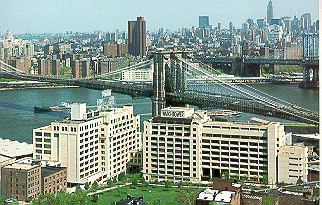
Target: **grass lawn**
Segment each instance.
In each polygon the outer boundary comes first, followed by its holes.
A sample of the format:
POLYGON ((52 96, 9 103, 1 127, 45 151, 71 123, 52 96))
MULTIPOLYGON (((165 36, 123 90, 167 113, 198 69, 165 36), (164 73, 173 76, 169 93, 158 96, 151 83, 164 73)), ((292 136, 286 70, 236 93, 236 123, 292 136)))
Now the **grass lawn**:
MULTIPOLYGON (((178 188, 168 188, 156 186, 151 186, 143 187, 139 185, 137 189, 133 189, 129 186, 127 186, 108 191, 101 194, 100 195, 97 203, 95 204, 104 205, 109 205, 120 200, 126 199, 128 194, 132 195, 133 198, 139 198, 139 197, 141 193, 144 197, 144 202, 149 202, 149 204, 160 204, 171 205, 175 204, 175 199, 177 195, 181 190, 178 188)), ((196 192, 198 193, 205 188, 198 188, 200 189, 195 188, 196 192)))

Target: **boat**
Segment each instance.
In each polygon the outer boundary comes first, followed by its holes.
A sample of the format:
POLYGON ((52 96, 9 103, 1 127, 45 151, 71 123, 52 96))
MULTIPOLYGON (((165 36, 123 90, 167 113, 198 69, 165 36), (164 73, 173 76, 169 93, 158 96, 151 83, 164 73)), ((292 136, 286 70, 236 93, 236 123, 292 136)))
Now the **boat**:
POLYGON ((45 112, 62 111, 70 111, 71 106, 70 105, 70 104, 66 102, 62 102, 59 106, 45 106, 41 107, 35 106, 34 108, 34 112, 45 112))
POLYGON ((218 111, 215 111, 206 113, 209 115, 207 116, 214 117, 227 117, 236 116, 240 116, 242 112, 229 110, 222 110, 218 111))
POLYGON ((36 113, 43 112, 50 112, 53 110, 49 107, 44 107, 46 106, 40 107, 35 106, 34 108, 34 112, 36 113))

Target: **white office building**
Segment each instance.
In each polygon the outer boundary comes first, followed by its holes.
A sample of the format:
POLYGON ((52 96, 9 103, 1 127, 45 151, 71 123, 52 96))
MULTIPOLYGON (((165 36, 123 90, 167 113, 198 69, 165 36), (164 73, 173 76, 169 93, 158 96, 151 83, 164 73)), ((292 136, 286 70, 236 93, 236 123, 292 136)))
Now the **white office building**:
POLYGON ((220 174, 226 171, 231 176, 261 179, 267 174, 269 183, 273 183, 277 182, 277 159, 278 149, 285 144, 285 139, 284 126, 277 122, 260 121, 255 123, 245 123, 219 122, 210 120, 206 111, 196 111, 192 108, 178 108, 170 107, 161 110, 161 116, 157 116, 144 123, 143 152, 143 173, 146 180, 150 180, 155 177, 161 180, 169 179, 174 180, 181 180, 200 181, 204 178, 220 177, 220 174))
POLYGON ((141 147, 141 136, 139 126, 139 116, 133 116, 133 106, 125 106, 122 108, 112 108, 99 111, 95 110, 87 111, 85 103, 73 103, 71 106, 71 118, 63 120, 52 122, 51 125, 39 128, 33 130, 33 139, 34 149, 33 158, 38 159, 61 162, 61 166, 66 166, 68 175, 67 179, 69 183, 81 183, 97 181, 102 182, 107 181, 108 179, 126 171, 127 163, 130 159, 131 153, 139 151, 141 147))

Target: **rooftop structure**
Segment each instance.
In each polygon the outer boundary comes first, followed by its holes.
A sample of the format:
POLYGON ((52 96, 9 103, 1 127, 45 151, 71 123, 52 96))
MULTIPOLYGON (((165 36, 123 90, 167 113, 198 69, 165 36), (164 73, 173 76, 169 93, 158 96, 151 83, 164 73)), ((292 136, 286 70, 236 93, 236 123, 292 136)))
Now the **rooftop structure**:
POLYGON ((0 155, 1 155, 13 158, 19 158, 17 159, 27 156, 32 156, 33 150, 33 146, 32 144, 28 144, 24 142, 21 143, 17 141, 12 141, 8 139, 4 139, 0 138, 0 155))

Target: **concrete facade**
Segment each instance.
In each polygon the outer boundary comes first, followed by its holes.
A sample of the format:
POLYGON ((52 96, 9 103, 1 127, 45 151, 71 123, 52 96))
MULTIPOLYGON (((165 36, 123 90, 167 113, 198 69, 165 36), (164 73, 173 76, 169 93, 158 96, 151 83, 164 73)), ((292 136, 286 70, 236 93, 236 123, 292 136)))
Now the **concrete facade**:
POLYGON ((151 176, 159 178, 159 180, 167 179, 176 180, 181 180, 200 181, 204 178, 210 178, 219 177, 225 170, 231 176, 262 179, 264 175, 268 176, 269 183, 275 183, 277 180, 276 168, 277 164, 277 151, 279 147, 284 145, 285 139, 284 126, 276 122, 272 122, 268 124, 258 123, 243 123, 221 122, 211 121, 207 115, 206 111, 195 111, 191 108, 166 108, 161 110, 161 115, 144 122, 143 153, 143 173, 146 180, 151 180, 151 176))
POLYGON ((86 111, 86 103, 73 103, 71 106, 71 119, 52 122, 51 125, 39 128, 33 130, 33 135, 34 153, 33 158, 61 162, 62 166, 67 167, 67 179, 69 183, 83 183, 87 182, 91 183, 96 180, 103 182, 115 177, 127 170, 127 165, 131 158, 130 153, 135 153, 141 150, 140 117, 133 114, 133 106, 127 105, 122 108, 113 108, 101 111, 86 111))
POLYGON ((303 182, 307 182, 308 180, 308 147, 300 146, 283 146, 279 149, 278 158, 278 182, 282 182, 296 184, 298 179, 299 179, 300 177, 303 182))
POLYGON ((127 171, 129 161, 133 158, 133 152, 136 152, 142 149, 142 144, 140 128, 140 116, 133 116, 133 105, 126 105, 122 108, 113 108, 102 112, 103 118, 104 123, 100 124, 99 129, 100 130, 99 135, 100 144, 99 149, 100 156, 99 159, 100 171, 105 172, 108 179, 116 177, 121 173, 127 171))

